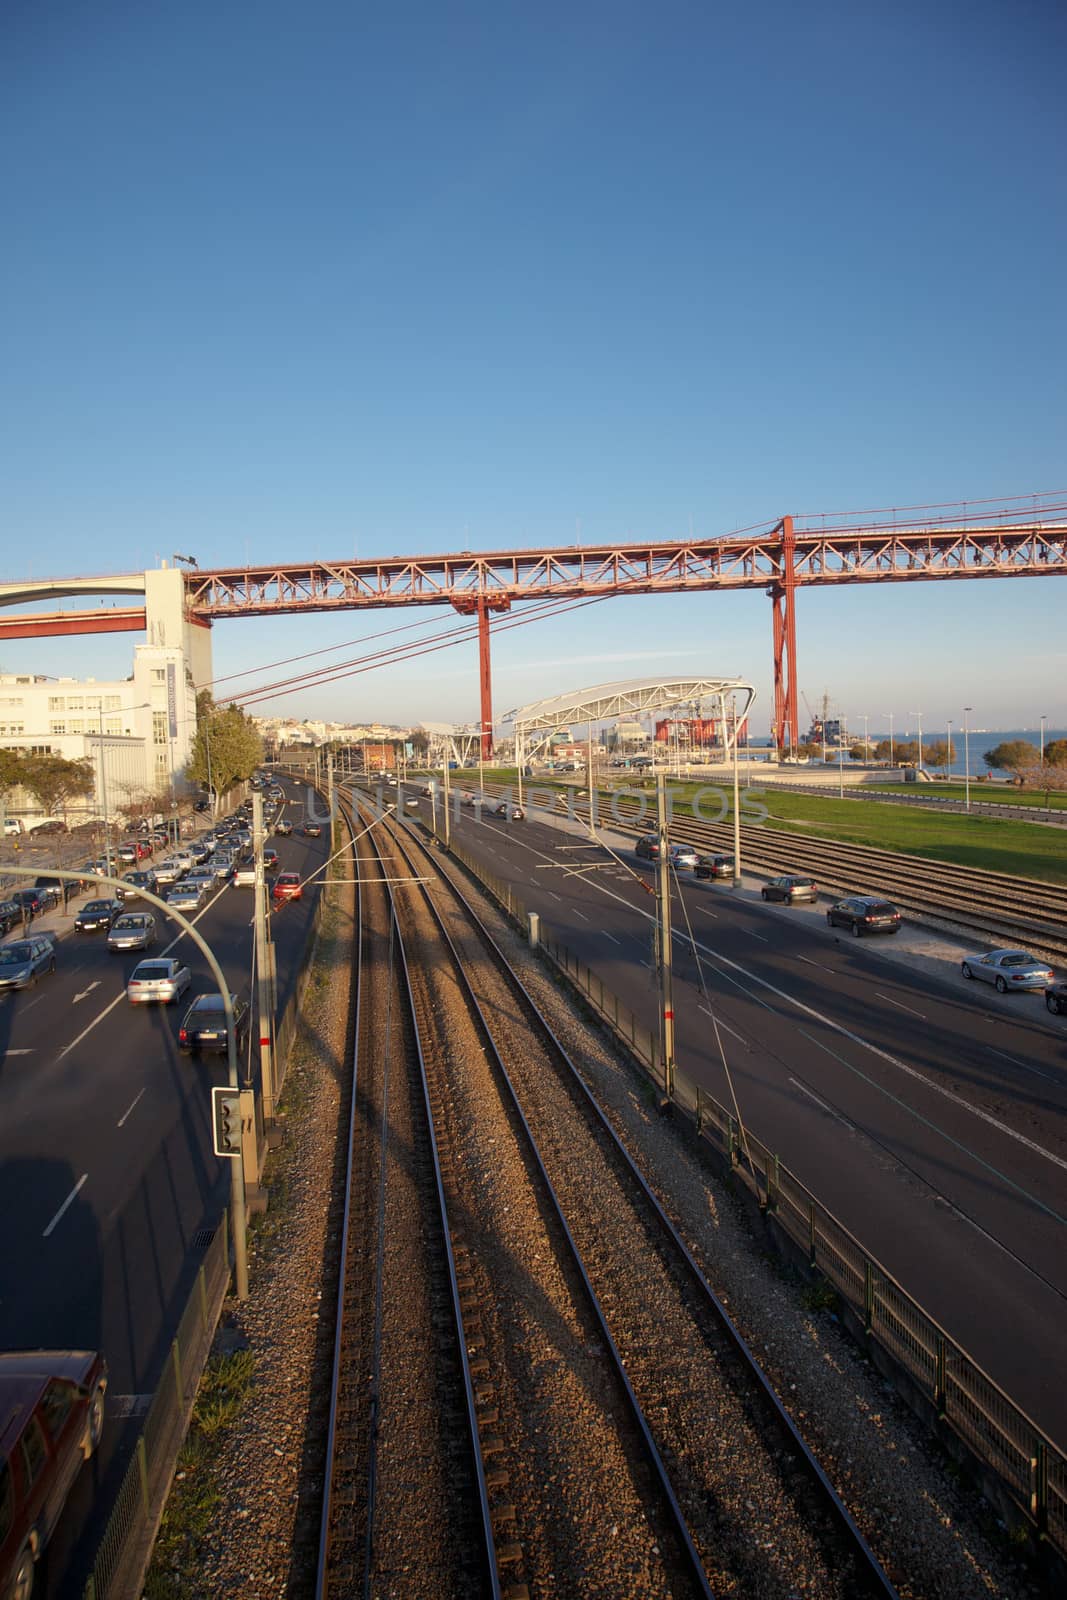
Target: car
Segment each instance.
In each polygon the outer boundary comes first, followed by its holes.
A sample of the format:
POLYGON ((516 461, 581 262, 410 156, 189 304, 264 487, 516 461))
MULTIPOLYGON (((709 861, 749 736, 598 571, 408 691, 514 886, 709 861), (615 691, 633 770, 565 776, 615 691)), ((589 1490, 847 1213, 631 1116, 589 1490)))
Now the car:
POLYGON ((690 845, 681 843, 672 843, 667 846, 670 864, 676 869, 695 869, 699 860, 698 852, 690 845))
POLYGON ((417 811, 420 804, 420 796, 408 793, 404 795, 402 804, 404 810, 413 811, 417 811))
POLYGON ((30 837, 43 837, 63 834, 68 831, 67 826, 62 820, 53 818, 38 824, 30 829, 30 837))
POLYGON ((190 970, 174 958, 154 958, 138 963, 128 981, 126 991, 129 1004, 139 1004, 159 1002, 166 1004, 176 1003, 190 986, 192 981, 190 970))
POLYGON ((22 906, 14 899, 6 899, 0 902, 0 936, 6 935, 14 926, 22 924, 22 906))
POLYGON ((775 901, 790 904, 816 901, 818 894, 817 886, 811 878, 794 874, 783 874, 771 879, 761 890, 761 896, 764 901, 775 901))
POLYGON ((200 797, 193 801, 193 808, 194 812, 201 814, 208 812, 211 808, 211 800, 205 797, 200 797))
POLYGON ((299 872, 281 872, 274 884, 272 891, 272 900, 276 906, 289 900, 302 899, 302 882, 299 872))
POLYGON ((964 958, 961 963, 961 971, 964 978, 992 983, 1002 995, 1010 989, 1047 989, 1054 983, 1054 971, 1048 964, 1035 958, 1025 951, 999 949, 964 958))
POLYGON ((116 918, 108 933, 107 940, 108 951, 134 951, 148 949, 156 940, 156 920, 148 911, 135 913, 124 913, 116 918))
POLYGON ((462 794, 462 805, 468 807, 473 807, 482 803, 481 797, 469 792, 462 794))
POLYGON ((293 826, 291 822, 283 818, 275 824, 274 831, 278 836, 290 836, 293 832, 293 826))
POLYGON ((520 806, 511 804, 505 801, 498 804, 494 809, 494 815, 512 820, 524 820, 526 811, 520 806))
POLYGON ((78 912, 74 920, 74 930, 80 934, 89 934, 109 931, 112 923, 123 911, 122 903, 116 898, 102 898, 89 901, 78 912))
POLYGON ((880 897, 860 895, 847 897, 838 901, 828 909, 826 916, 829 927, 841 926, 850 928, 854 936, 877 932, 894 934, 899 931, 901 924, 901 912, 892 903, 880 897))
POLYGON ((1045 992, 1045 1003, 1049 1012, 1056 1015, 1067 1014, 1067 982, 1059 981, 1049 986, 1045 992))
POLYGON ((33 936, 22 939, 17 939, 0 946, 0 991, 13 991, 35 986, 41 976, 54 974, 56 967, 56 951, 54 942, 42 936, 33 936))
POLYGON ((173 858, 168 858, 156 865, 155 874, 158 886, 166 886, 176 883, 183 875, 185 869, 183 865, 173 858))
POLYGON ((218 853, 209 858, 203 869, 204 874, 211 874, 214 886, 218 886, 227 881, 233 870, 233 861, 228 854, 218 853))
MULTIPOLYGON (((222 996, 217 992, 202 993, 195 998, 182 1020, 178 1035, 179 1052, 185 1054, 201 1050, 215 1050, 225 1052, 227 1048, 227 1028, 222 996)), ((249 1024, 249 1007, 239 995, 231 994, 237 1045, 241 1046, 249 1024)))
POLYGON ((139 858, 138 852, 136 846, 133 842, 124 842, 118 846, 116 853, 119 861, 127 865, 134 865, 139 858))
POLYGON ((51 909, 63 902, 66 892, 72 892, 74 887, 67 891, 65 881, 52 875, 40 875, 35 878, 33 886, 45 901, 45 909, 51 909))
POLYGON ((204 867, 199 867, 182 881, 184 885, 195 886, 205 895, 211 893, 216 886, 215 873, 204 867))
POLYGON ((305 836, 311 838, 319 838, 322 832, 322 828, 318 823, 308 822, 303 825, 302 831, 305 836))
POLYGON ((635 855, 640 859, 658 861, 660 856, 660 848, 658 835, 650 834, 638 838, 635 844, 635 855))
POLYGON ((256 866, 251 863, 241 863, 234 867, 232 875, 232 887, 239 888, 256 887, 256 866))
POLYGON ((149 868, 148 870, 136 870, 123 874, 122 881, 124 888, 124 899, 129 900, 138 898, 142 892, 156 893, 157 883, 155 873, 149 868))
POLYGON ((104 1357, 98 1352, 34 1350, 0 1353, 0 1596, 28 1600, 34 1586, 34 1568, 44 1553, 84 1463, 93 1456, 103 1436, 108 1369, 104 1357))
POLYGON ((150 858, 154 853, 153 846, 149 839, 145 838, 139 838, 132 841, 136 850, 138 861, 150 858))
POLYGON ((271 847, 268 847, 263 850, 263 860, 265 872, 274 872, 278 870, 280 863, 277 851, 271 847))
POLYGON ((20 818, 9 817, 5 817, 3 829, 4 836, 18 838, 25 832, 24 824, 20 818))
POLYGON ((696 878, 704 880, 712 879, 716 880, 727 879, 732 880, 734 876, 734 859, 733 855, 715 854, 699 856, 694 872, 696 878))
POLYGON ((164 897, 167 905, 179 911, 197 911, 202 907, 205 897, 202 887, 188 879, 184 879, 168 888, 164 897))

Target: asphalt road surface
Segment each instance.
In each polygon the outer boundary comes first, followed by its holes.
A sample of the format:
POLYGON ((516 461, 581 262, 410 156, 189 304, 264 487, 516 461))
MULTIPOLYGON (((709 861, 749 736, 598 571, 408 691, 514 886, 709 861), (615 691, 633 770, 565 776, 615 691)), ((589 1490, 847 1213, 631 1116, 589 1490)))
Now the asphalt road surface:
MULTIPOLYGON (((42 1593, 80 1595, 86 1565, 102 1527, 99 1512, 117 1486, 141 1416, 153 1393, 210 1236, 229 1201, 230 1165, 212 1154, 209 1087, 227 1081, 224 1055, 182 1056, 177 1050, 177 1030, 189 999, 216 986, 195 944, 172 923, 149 954, 173 953, 192 971, 193 985, 178 1006, 130 1008, 124 983, 141 956, 109 954, 104 935, 75 936, 70 923, 83 897, 50 922, 60 928, 57 972, 33 989, 0 998, 0 1215, 4 1220, 0 1278, 0 1348, 87 1348, 104 1350, 110 1366, 109 1421, 102 1450, 82 1478, 48 1555, 42 1593)), ((252 894, 226 886, 193 918, 238 993, 252 993, 252 894)), ((318 890, 313 885, 271 919, 277 955, 279 1015, 292 992, 318 890)), ((311 874, 325 859, 328 829, 320 839, 274 838, 282 869, 311 874)), ((284 814, 298 820, 304 807, 302 790, 284 814)))
MULTIPOLYGON (((1062 1334, 1067 1295, 1067 1026, 1047 1012, 1040 994, 1001 995, 961 978, 956 951, 946 948, 943 959, 906 958, 910 934, 860 940, 826 925, 824 909, 765 905, 755 878, 740 891, 683 873, 672 899, 678 1068, 729 1107, 734 1093, 748 1126, 946 1330, 1061 1447, 1067 1446, 1067 1358, 1062 1334)), ((499 878, 512 883, 520 900, 654 1032, 659 1012, 652 949, 654 867, 634 860, 632 842, 614 834, 621 862, 580 832, 539 821, 509 822, 462 807, 452 834, 499 878)))

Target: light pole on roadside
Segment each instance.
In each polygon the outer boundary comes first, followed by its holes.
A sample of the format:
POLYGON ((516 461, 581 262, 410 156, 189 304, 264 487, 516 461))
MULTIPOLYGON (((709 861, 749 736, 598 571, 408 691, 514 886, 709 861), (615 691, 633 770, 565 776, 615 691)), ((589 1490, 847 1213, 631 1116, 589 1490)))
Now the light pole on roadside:
POLYGON ((869 742, 868 729, 869 717, 867 713, 863 714, 864 730, 864 761, 865 767, 869 762, 869 742))
POLYGON ((886 713, 889 719, 889 739, 890 749, 889 764, 891 769, 895 766, 893 725, 894 713, 890 711, 886 713))
POLYGON ((104 818, 105 838, 105 856, 108 876, 112 876, 112 855, 107 793, 105 743, 103 712, 101 707, 99 715, 100 771, 101 801, 104 818))
POLYGON ((918 718, 918 760, 917 764, 918 772, 921 774, 923 770, 923 753, 922 730, 922 711, 913 711, 908 713, 918 718))
POLYGON ((661 769, 656 775, 658 853, 658 965, 660 1010, 660 1039, 662 1059, 664 1093, 667 1100, 673 1099, 675 1068, 675 1050, 671 926, 669 836, 666 817, 665 790, 665 774, 661 769))
POLYGON ((839 762, 839 798, 843 800, 844 794, 844 785, 843 781, 844 765, 843 759, 844 753, 844 743, 840 726, 839 724, 838 744, 839 762))
POLYGON ((1044 760, 1045 731, 1047 720, 1047 714, 1041 714, 1040 721, 1040 760, 1043 766, 1044 760))
MULTIPOLYGON (((179 924, 183 932, 191 938, 205 958, 217 985, 222 1000, 227 1034, 227 1058, 229 1088, 240 1092, 237 1055, 235 1018, 229 985, 213 951, 193 923, 154 893, 142 888, 138 896, 179 924)), ((247 1300, 249 1289, 246 1226, 245 1183, 243 1152, 239 1150, 231 1159, 231 1208, 234 1249, 235 1292, 239 1300, 247 1300)), ((81 874, 67 869, 51 868, 50 874, 66 881, 79 882, 81 874)), ((37 867, 8 866, 5 870, 16 877, 36 876, 37 867)), ((117 891, 129 887, 109 874, 97 877, 96 884, 107 884, 117 891)))
POLYGON ((968 813, 970 809, 970 783, 969 760, 969 715, 973 708, 968 706, 964 708, 965 771, 965 809, 968 813))
POLYGON ((947 721, 947 738, 946 761, 946 780, 950 772, 953 757, 952 740, 952 720, 950 717, 947 721))

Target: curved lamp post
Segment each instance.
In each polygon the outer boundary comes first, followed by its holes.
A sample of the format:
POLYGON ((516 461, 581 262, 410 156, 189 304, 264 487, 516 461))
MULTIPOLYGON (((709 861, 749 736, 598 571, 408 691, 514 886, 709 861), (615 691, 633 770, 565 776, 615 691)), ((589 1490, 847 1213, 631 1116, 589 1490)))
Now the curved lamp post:
MULTIPOLYGON (((235 1022, 228 984, 216 958, 207 942, 188 919, 159 897, 143 889, 138 891, 140 897, 170 916, 193 941, 204 956, 219 987, 226 1020, 229 1087, 239 1091, 235 1022)), ((231 1209, 233 1221, 235 1286, 238 1299, 247 1299, 249 1290, 245 1206, 245 1187, 243 1153, 239 1153, 231 1162, 231 1209)), ((81 883, 84 874, 66 869, 50 868, 48 875, 81 883)), ((4 869, 16 876, 33 877, 38 875, 38 867, 14 867, 4 869)), ((121 879, 101 874, 96 881, 120 890, 127 887, 121 879)))

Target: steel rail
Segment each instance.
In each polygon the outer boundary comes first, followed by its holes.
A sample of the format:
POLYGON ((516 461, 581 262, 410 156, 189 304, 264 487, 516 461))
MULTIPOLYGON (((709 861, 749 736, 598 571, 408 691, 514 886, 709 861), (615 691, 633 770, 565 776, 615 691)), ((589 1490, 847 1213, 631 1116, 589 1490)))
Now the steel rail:
MULTIPOLYGON (((447 1270, 452 1337, 456 1362, 462 1372, 465 1395, 465 1437, 478 1498, 477 1519, 483 1537, 473 1564, 481 1570, 484 1593, 492 1600, 500 1600, 501 1590, 493 1553, 494 1544, 485 1467, 479 1446, 473 1382, 465 1335, 460 1292, 441 1167, 409 972, 398 920, 392 884, 383 883, 390 920, 395 930, 402 978, 421 1081, 435 1193, 447 1270)), ((345 1200, 329 1410, 329 1423, 315 1600, 325 1600, 332 1591, 334 1568, 331 1531, 334 1521, 335 1470, 345 1357, 347 1267, 353 1203, 353 1165, 359 1100, 357 1070, 365 979, 363 937, 364 898, 358 868, 359 857, 353 849, 358 898, 357 985, 352 1053, 352 1083, 345 1179, 345 1200)), ((375 1471, 368 1470, 366 1513, 368 1530, 373 1524, 376 1487, 375 1471)), ((375 1347, 380 1347, 382 1309, 379 1294, 375 1307, 375 1347)), ((355 844, 355 806, 349 812, 343 802, 340 808, 355 844)), ((379 863, 383 860, 377 842, 369 831, 365 836, 379 863)), ((376 1432, 379 1420, 368 1415, 368 1425, 376 1432)), ((347 1578, 342 1592, 347 1596, 353 1591, 347 1578)), ((367 1593, 365 1572, 361 1592, 367 1593)))
MULTIPOLYGON (((869 1545, 727 1311, 710 1284, 552 1028, 467 897, 447 872, 436 880, 447 887, 478 936, 491 963, 504 978, 520 1008, 538 1037, 544 1042, 576 1101, 582 1106, 625 1177, 640 1196, 647 1213, 680 1268, 763 1398, 784 1443, 797 1457, 809 1482, 856 1560, 864 1583, 864 1593, 895 1598, 896 1592, 869 1545)), ((472 1003, 482 1020, 483 1031, 554 1204, 559 1206, 513 1083, 497 1050, 470 981, 427 885, 420 885, 421 892, 447 942, 472 1003)), ((562 1213, 559 1219, 574 1250, 582 1274, 614 1358, 619 1359, 615 1344, 562 1213)), ((414 873, 414 861, 398 834, 403 823, 394 820, 388 827, 414 873)), ((640 1409, 624 1367, 621 1375, 639 1417, 640 1409)), ((671 1489, 671 1506, 678 1506, 671 1489)))

